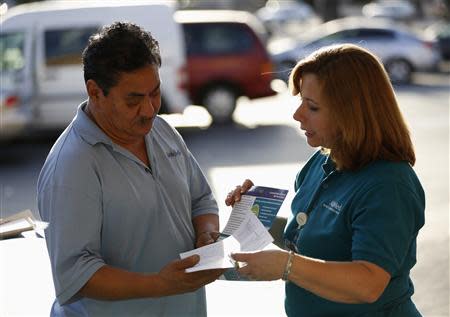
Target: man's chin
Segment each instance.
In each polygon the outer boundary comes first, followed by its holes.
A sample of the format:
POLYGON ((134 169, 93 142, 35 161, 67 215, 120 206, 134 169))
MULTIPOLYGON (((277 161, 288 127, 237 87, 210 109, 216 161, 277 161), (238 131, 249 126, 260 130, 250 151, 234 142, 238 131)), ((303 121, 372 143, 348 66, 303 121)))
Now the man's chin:
POLYGON ((153 125, 151 122, 149 125, 141 126, 133 131, 135 135, 143 136, 147 135, 151 130, 153 126, 153 125))

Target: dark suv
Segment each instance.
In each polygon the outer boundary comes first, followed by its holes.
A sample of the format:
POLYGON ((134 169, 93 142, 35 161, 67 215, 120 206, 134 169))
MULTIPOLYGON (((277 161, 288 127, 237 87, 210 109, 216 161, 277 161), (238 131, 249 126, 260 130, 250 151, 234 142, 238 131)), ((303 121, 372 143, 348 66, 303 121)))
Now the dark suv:
POLYGON ((252 14, 240 11, 209 10, 187 10, 175 12, 175 20, 182 24, 184 30, 187 54, 187 89, 193 104, 205 106, 212 117, 214 123, 226 123, 231 121, 238 97, 246 96, 250 99, 275 95, 270 84, 272 80, 273 66, 264 44, 266 34, 262 25, 252 14))

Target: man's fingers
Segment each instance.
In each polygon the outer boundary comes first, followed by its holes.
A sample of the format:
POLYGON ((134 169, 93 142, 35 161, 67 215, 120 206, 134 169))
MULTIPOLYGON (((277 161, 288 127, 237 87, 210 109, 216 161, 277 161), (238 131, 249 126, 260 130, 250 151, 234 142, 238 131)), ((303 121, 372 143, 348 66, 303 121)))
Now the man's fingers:
POLYGON ((175 264, 175 268, 181 270, 191 267, 198 263, 200 259, 200 256, 198 255, 193 255, 184 259, 176 261, 175 264))

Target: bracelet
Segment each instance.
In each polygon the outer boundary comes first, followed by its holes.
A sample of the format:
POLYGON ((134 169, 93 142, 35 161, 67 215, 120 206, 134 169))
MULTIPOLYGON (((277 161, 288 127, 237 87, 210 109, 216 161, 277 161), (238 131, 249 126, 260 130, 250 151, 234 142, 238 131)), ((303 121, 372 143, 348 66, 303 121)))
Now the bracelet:
POLYGON ((290 251, 288 257, 282 277, 283 282, 284 281, 288 281, 289 273, 290 275, 293 260, 294 256, 294 251, 290 251))

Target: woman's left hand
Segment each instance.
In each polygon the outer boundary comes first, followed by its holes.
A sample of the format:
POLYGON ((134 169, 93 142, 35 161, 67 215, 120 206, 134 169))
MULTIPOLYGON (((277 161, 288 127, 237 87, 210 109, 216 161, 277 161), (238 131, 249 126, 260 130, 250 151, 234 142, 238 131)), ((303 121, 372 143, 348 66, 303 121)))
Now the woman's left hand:
POLYGON ((257 280, 268 281, 280 279, 282 277, 288 257, 288 252, 280 250, 265 250, 267 251, 262 251, 250 253, 235 253, 230 257, 239 262, 244 262, 243 266, 237 271, 241 274, 248 277, 252 280, 257 280))

